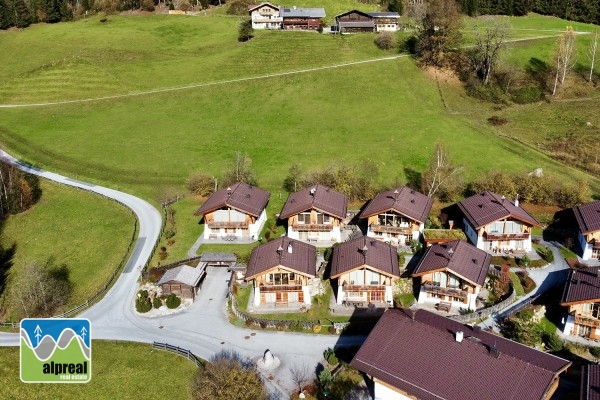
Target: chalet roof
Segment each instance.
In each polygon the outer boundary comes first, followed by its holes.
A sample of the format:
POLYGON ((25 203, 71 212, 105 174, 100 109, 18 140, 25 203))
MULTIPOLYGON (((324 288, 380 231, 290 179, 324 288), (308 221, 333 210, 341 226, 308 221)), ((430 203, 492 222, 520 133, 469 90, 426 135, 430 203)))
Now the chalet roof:
POLYGON ((344 28, 370 28, 374 29, 375 28, 375 24, 371 21, 338 21, 338 23, 339 27, 344 28))
POLYGON ((347 213, 347 196, 323 185, 317 184, 289 195, 288 199, 284 205, 279 218, 286 219, 301 212, 314 209, 341 219, 345 218, 347 213))
POLYGON ((335 16, 336 20, 338 20, 337 19, 350 14, 358 14, 368 18, 370 18, 370 17, 369 13, 368 13, 355 9, 348 11, 335 16))
POLYGON ((573 209, 579 228, 583 234, 592 233, 590 232, 600 231, 600 200, 590 203, 589 203, 574 207, 573 209))
POLYGON ((467 198, 458 203, 458 206, 463 213, 465 217, 474 228, 477 229, 492 222, 506 218, 512 217, 528 224, 535 226, 540 226, 540 223, 526 211, 508 199, 495 193, 486 191, 467 198))
POLYGON ((251 5, 248 5, 248 11, 251 12, 255 10, 256 9, 261 8, 266 6, 271 8, 275 10, 279 10, 281 8, 278 6, 276 6, 268 2, 263 2, 263 3, 251 5))
POLYGON ((333 247, 331 262, 331 277, 336 278, 346 272, 365 265, 370 269, 374 269, 393 277, 399 277, 398 254, 396 248, 388 244, 366 236, 362 236, 333 247))
POLYGON ((600 365, 596 364, 589 364, 582 367, 581 385, 580 400, 600 400, 600 365))
POLYGON ((569 304, 585 302, 596 299, 600 299, 600 267, 590 267, 582 269, 571 269, 564 287, 561 300, 561 304, 565 305, 569 304))
POLYGON ((359 218, 366 218, 370 216, 376 215, 389 210, 393 210, 420 223, 424 223, 428 216, 433 203, 433 199, 405 186, 378 193, 368 204, 362 212, 359 218))
POLYGON ((416 310, 413 318, 410 310, 392 310, 385 312, 351 362, 352 366, 369 375, 420 399, 427 400, 462 400, 468 398, 482 400, 506 400, 510 399, 531 400, 543 399, 546 392, 553 383, 555 376, 572 364, 568 361, 509 340, 468 326, 424 310, 416 310), (455 340, 456 331, 463 331, 464 338, 461 343, 455 340))
POLYGON ((444 269, 448 270, 465 279, 480 286, 483 286, 489 267, 491 259, 491 255, 484 251, 479 249, 465 241, 456 240, 441 244, 435 244, 428 248, 413 272, 413 276, 420 276, 427 273, 444 269))
POLYGON ((237 256, 233 253, 211 252, 206 252, 201 254, 200 258, 200 262, 227 262, 231 263, 237 261, 237 256))
POLYGON ((370 17, 377 18, 398 18, 399 20, 400 16, 399 13, 395 12, 367 12, 366 15, 367 13, 370 17))
POLYGON ((246 281, 272 268, 279 266, 313 277, 316 275, 316 247, 290 238, 286 235, 261 245, 253 249, 245 276, 246 281))
POLYGON ((324 8, 282 8, 283 12, 281 14, 283 18, 292 18, 296 17, 305 18, 322 18, 326 16, 324 8))
POLYGON ((199 282, 202 277, 205 273, 205 268, 196 268, 186 265, 182 265, 175 268, 166 271, 158 283, 159 286, 172 281, 181 283, 190 286, 195 287, 199 282))
POLYGON ((212 194, 200 208, 196 211, 195 215, 202 215, 207 214, 224 207, 229 207, 253 216, 258 217, 262 212, 269 201, 270 193, 256 187, 243 182, 239 182, 225 189, 218 190, 212 194))

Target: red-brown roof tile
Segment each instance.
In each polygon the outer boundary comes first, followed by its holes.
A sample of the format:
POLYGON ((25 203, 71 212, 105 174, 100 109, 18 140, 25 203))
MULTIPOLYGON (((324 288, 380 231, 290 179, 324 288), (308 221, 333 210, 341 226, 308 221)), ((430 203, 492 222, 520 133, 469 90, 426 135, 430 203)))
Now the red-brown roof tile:
POLYGON ((213 193, 196 212, 195 215, 203 215, 214 211, 224 207, 229 207, 256 217, 260 215, 269 201, 270 193, 246 183, 241 182, 233 185, 226 189, 219 190, 213 193))
POLYGON ((352 361, 352 366, 369 375, 420 399, 429 400, 439 399, 456 400, 472 399, 483 400, 541 400, 553 383, 555 376, 569 366, 570 362, 511 341, 470 327, 424 310, 416 310, 413 318, 411 310, 387 310, 380 319, 352 361), (464 336, 462 342, 455 341, 456 331, 462 331, 464 336))
POLYGON ((314 209, 341 219, 345 219, 347 212, 347 196, 325 186, 318 184, 299 191, 294 193, 290 194, 280 214, 280 219, 286 219, 301 212, 314 209))
POLYGON ((564 287, 561 302, 562 305, 584 302, 596 299, 600 299, 600 267, 588 267, 588 268, 569 271, 569 275, 564 287))
POLYGON ((600 365, 596 364, 589 364, 582 367, 581 388, 580 400, 600 400, 600 365))
POLYGON ((586 234, 597 231, 600 231, 600 201, 594 201, 596 202, 589 203, 582 205, 574 207, 573 209, 579 228, 583 234, 586 234))
POLYGON ((447 269, 455 274, 483 287, 491 259, 491 255, 464 241, 457 240, 441 244, 436 244, 428 248, 413 272, 413 276, 420 276, 429 272, 443 269, 447 269))
POLYGON ((467 198, 458 203, 458 206, 471 225, 476 229, 495 221, 510 217, 514 218, 534 226, 540 226, 540 223, 526 211, 508 199, 495 193, 489 192, 484 192, 467 198))
POLYGON ((270 269, 279 266, 313 277, 316 275, 316 247, 296 240, 291 239, 286 236, 283 236, 259 246, 253 249, 245 276, 246 280, 252 279, 270 269))
POLYGON ((360 218, 366 218, 373 215, 377 215, 385 211, 393 210, 401 214, 418 222, 424 223, 428 216, 433 203, 433 199, 405 186, 379 193, 369 203, 361 213, 360 218))
POLYGON ((364 265, 371 269, 377 270, 395 278, 400 276, 398 261, 398 254, 396 248, 388 244, 366 236, 362 236, 352 240, 333 247, 331 262, 331 277, 335 278, 344 273, 364 265))

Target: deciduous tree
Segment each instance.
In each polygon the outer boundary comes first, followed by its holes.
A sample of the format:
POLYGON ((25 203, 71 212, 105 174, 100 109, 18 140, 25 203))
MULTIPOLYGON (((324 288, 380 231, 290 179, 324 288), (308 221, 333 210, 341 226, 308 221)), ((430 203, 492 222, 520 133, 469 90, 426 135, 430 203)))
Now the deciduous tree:
POLYGON ((558 41, 555 58, 555 77, 552 95, 555 95, 559 84, 564 84, 565 78, 574 66, 576 61, 575 52, 576 35, 572 28, 573 27, 567 27, 567 29, 560 37, 558 41))
POLYGON ((290 374, 294 383, 298 386, 299 393, 303 391, 303 387, 309 383, 311 379, 312 373, 310 369, 307 364, 300 364, 294 363, 290 368, 290 374))
POLYGON ((230 185, 239 182, 244 182, 251 185, 256 185, 256 179, 251 168, 252 162, 251 158, 245 153, 238 151, 237 150, 231 163, 230 169, 225 172, 223 180, 223 185, 230 185))
POLYGON ((460 29, 462 25, 462 16, 455 0, 432 0, 427 3, 427 10, 420 29, 417 46, 417 54, 421 62, 426 65, 430 65, 441 67, 445 65, 445 57, 447 52, 460 44, 461 38, 460 29))
POLYGON ((469 51, 475 72, 483 85, 487 85, 496 65, 500 51, 510 32, 510 26, 505 20, 495 19, 487 19, 487 25, 481 29, 476 28, 475 35, 475 46, 469 51))
POLYGON ((427 196, 432 197, 441 191, 447 190, 455 186, 457 182, 460 178, 460 174, 463 169, 462 165, 454 165, 450 160, 449 153, 442 142, 437 142, 435 146, 435 150, 429 162, 428 168, 424 172, 422 175, 422 191, 427 194, 427 196))
POLYGON ((597 29, 594 33, 594 37, 591 42, 588 48, 587 53, 588 57, 590 61, 590 69, 588 81, 592 83, 593 74, 595 66, 596 58, 598 50, 598 45, 599 33, 597 29))

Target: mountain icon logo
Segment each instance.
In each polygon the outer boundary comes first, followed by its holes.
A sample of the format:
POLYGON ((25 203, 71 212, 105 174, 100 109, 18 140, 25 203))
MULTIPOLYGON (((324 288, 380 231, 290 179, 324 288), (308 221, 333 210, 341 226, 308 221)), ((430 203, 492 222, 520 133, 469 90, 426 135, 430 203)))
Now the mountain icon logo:
POLYGON ((91 381, 91 322, 87 319, 74 318, 70 319, 22 319, 20 326, 20 376, 22 381, 26 383, 85 383, 91 381))

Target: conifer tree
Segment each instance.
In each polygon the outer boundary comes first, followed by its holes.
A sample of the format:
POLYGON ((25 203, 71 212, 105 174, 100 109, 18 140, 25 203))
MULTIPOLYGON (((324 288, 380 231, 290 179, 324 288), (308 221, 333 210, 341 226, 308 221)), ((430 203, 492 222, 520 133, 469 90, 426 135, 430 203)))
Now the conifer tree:
POLYGON ((13 9, 14 13, 14 25, 19 28, 24 28, 29 26, 33 21, 32 16, 27 6, 23 0, 14 0, 14 5, 13 9))
POLYGON ((7 29, 13 25, 11 12, 9 9, 9 5, 7 1, 5 0, 0 0, 0 30, 2 30, 7 29))

